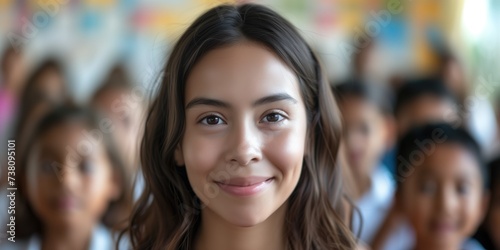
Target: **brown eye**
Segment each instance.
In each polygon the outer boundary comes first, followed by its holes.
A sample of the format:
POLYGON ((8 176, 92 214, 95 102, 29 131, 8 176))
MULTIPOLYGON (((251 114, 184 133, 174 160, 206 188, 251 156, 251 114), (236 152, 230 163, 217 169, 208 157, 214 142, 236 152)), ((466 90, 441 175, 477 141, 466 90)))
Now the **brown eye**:
POLYGON ((282 115, 278 113, 271 113, 267 115, 266 115, 262 121, 266 123, 276 123, 282 121, 284 119, 283 115, 282 115))
POLYGON ((224 121, 218 116, 214 115, 211 115, 207 116, 201 120, 201 123, 207 125, 215 125, 224 124, 224 121))
POLYGON ((279 121, 280 117, 280 115, 276 114, 269 114, 271 115, 267 115, 267 120, 270 122, 275 122, 279 121))

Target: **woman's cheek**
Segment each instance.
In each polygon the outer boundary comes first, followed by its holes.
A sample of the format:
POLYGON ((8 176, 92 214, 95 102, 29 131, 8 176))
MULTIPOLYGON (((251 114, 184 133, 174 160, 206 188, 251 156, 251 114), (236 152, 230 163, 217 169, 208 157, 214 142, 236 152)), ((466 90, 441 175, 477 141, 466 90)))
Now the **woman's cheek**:
POLYGON ((216 167, 217 159, 221 156, 222 145, 220 145, 219 140, 213 138, 204 138, 192 139, 185 141, 183 153, 186 167, 193 169, 196 169, 196 171, 208 171, 212 168, 216 167))
POLYGON ((214 184, 210 180, 210 173, 217 169, 221 162, 221 157, 223 154, 224 146, 220 138, 216 138, 207 136, 198 136, 196 137, 186 137, 183 143, 183 154, 187 173, 190 184, 198 196, 204 203, 208 203, 207 197, 213 197, 214 184))
POLYGON ((281 131, 278 135, 267 137, 269 138, 265 144, 263 151, 264 157, 266 157, 271 164, 283 175, 285 179, 299 179, 302 167, 305 150, 305 132, 297 129, 285 131, 281 131))

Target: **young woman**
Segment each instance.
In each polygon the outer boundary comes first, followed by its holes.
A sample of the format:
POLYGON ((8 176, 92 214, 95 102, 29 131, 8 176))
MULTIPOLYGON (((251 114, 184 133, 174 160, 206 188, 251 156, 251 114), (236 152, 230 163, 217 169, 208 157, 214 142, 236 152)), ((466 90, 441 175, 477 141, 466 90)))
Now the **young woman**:
POLYGON ((336 164, 341 132, 339 112, 317 57, 292 25, 276 13, 265 7, 251 4, 240 5, 221 5, 206 12, 191 25, 176 44, 166 66, 158 95, 152 104, 145 126, 145 132, 141 147, 141 161, 146 184, 145 189, 134 210, 128 232, 134 249, 353 249, 355 245, 353 237, 343 221, 341 169, 336 164))

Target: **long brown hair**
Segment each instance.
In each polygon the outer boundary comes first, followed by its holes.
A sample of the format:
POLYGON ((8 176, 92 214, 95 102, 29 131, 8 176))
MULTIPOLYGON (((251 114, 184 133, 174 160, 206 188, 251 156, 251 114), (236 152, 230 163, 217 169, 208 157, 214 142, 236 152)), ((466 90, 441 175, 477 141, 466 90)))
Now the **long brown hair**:
POLYGON ((191 188, 184 168, 176 166, 173 153, 183 137, 185 129, 185 115, 184 104, 186 80, 191 70, 198 60, 209 51, 245 40, 259 43, 273 51, 298 77, 302 96, 306 107, 308 123, 308 144, 298 185, 289 198, 286 219, 287 249, 353 249, 355 244, 352 234, 342 221, 341 200, 343 195, 340 169, 336 164, 341 132, 341 124, 337 107, 317 57, 292 25, 272 10, 260 5, 246 4, 242 5, 222 5, 211 9, 197 19, 178 40, 164 69, 158 95, 151 105, 145 125, 145 132, 141 146, 141 162, 146 184, 145 189, 134 209, 128 231, 134 249, 192 249, 197 230, 200 224, 200 202, 191 188))

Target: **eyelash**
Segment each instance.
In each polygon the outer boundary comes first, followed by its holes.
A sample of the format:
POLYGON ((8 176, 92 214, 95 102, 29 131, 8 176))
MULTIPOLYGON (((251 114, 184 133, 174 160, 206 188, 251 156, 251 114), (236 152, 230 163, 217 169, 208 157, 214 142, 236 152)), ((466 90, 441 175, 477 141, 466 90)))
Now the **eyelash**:
POLYGON ((198 123, 200 123, 204 125, 211 126, 220 125, 219 123, 217 124, 208 124, 206 121, 206 120, 211 117, 218 118, 221 122, 222 120, 223 124, 227 124, 222 117, 216 114, 209 114, 200 119, 198 123))
MULTIPOLYGON (((281 124, 285 119, 289 119, 288 118, 283 112, 274 110, 264 115, 262 119, 260 119, 259 123, 277 124, 281 124), (274 122, 262 122, 263 120, 269 116, 270 115, 279 115, 280 117, 278 121, 274 122)), ((198 123, 200 123, 204 125, 211 126, 219 125, 223 124, 227 124, 221 116, 216 114, 208 114, 199 120, 198 123), (221 123, 213 124, 209 124, 206 122, 208 118, 210 118, 213 117, 219 119, 221 123)))
POLYGON ((281 117, 278 121, 274 122, 263 122, 265 123, 280 124, 286 119, 287 119, 286 115, 279 111, 274 110, 270 112, 265 115, 264 116, 260 121, 260 122, 270 115, 279 115, 281 117))

